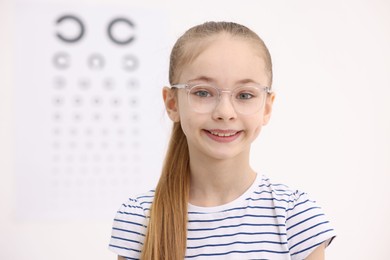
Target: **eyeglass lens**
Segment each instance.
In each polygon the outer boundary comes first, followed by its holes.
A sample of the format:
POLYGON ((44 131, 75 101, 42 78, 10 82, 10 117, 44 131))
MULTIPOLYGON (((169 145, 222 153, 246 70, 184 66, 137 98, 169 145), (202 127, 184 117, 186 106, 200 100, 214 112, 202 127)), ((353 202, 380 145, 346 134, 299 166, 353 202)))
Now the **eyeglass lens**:
POLYGON ((264 102, 266 96, 264 89, 254 86, 244 86, 236 88, 230 91, 225 90, 221 90, 209 85, 197 85, 190 88, 188 94, 188 99, 189 103, 194 111, 202 113, 208 113, 213 111, 218 104, 224 93, 230 95, 232 104, 237 113, 244 114, 252 114, 258 112, 261 108, 264 102))

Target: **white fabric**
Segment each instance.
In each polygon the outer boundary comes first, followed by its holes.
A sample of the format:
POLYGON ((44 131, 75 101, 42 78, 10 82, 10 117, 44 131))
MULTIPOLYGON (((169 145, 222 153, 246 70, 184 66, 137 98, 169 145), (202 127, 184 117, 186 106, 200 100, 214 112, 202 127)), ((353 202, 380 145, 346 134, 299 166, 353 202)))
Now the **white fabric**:
MULTIPOLYGON (((334 237, 335 233, 320 207, 313 201, 309 199, 306 193, 292 190, 281 184, 271 184, 267 177, 258 175, 252 186, 239 198, 225 205, 214 207, 200 207, 189 205, 188 212, 188 226, 186 259, 289 259, 296 260, 305 258, 319 245, 325 242, 327 246, 334 237)), ((115 253, 129 259, 139 259, 146 231, 147 221, 151 204, 154 196, 153 190, 134 199, 130 199, 120 207, 114 220, 111 239, 109 247, 115 253)))

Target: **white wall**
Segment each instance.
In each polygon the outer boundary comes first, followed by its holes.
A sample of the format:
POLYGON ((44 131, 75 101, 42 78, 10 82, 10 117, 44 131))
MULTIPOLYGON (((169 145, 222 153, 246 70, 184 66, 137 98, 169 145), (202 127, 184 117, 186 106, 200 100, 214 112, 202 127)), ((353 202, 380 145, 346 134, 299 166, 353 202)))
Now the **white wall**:
MULTIPOLYGON (((74 3, 97 5, 101 3, 117 4, 129 9, 133 7, 156 8, 169 15, 169 38, 171 42, 188 27, 206 20, 231 20, 245 24, 260 34, 268 45, 274 60, 274 85, 277 95, 272 122, 264 130, 258 142, 254 145, 253 164, 256 169, 263 170, 272 178, 309 192, 322 205, 336 229, 338 237, 327 251, 328 259, 386 259, 390 215, 390 190, 388 186, 390 177, 390 2, 383 0, 339 1, 335 0, 321 1, 246 1, 242 2, 222 0, 206 1, 114 1, 74 1, 74 3)), ((53 220, 49 221, 17 220, 14 214, 14 200, 16 185, 14 177, 13 139, 13 91, 11 39, 12 34, 13 2, 9 0, 0 0, 0 259, 112 259, 116 258, 106 249, 110 234, 111 220, 53 220)), ((165 72, 168 68, 160 68, 165 72)))

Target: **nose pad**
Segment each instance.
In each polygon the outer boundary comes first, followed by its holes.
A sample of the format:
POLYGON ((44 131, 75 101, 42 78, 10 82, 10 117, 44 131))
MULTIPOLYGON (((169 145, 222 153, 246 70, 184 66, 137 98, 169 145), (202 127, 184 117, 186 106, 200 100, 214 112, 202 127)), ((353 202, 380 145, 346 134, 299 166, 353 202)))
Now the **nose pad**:
POLYGON ((226 92, 224 96, 223 93, 222 93, 213 111, 213 115, 214 119, 223 120, 230 120, 236 118, 237 116, 233 103, 231 99, 231 95, 227 93, 226 92))

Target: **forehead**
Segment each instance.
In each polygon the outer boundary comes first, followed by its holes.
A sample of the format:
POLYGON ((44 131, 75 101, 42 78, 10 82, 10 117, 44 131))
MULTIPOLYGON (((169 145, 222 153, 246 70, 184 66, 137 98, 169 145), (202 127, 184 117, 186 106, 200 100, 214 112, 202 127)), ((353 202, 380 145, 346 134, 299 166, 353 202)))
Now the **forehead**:
POLYGON ((263 85, 267 84, 269 80, 266 67, 264 50, 251 40, 239 37, 235 37, 228 35, 220 35, 204 43, 200 43, 201 47, 197 51, 197 55, 192 57, 192 59, 182 66, 182 70, 180 74, 180 82, 184 82, 203 77, 210 78, 218 83, 225 84, 229 84, 240 81, 244 79, 250 79, 263 85))

